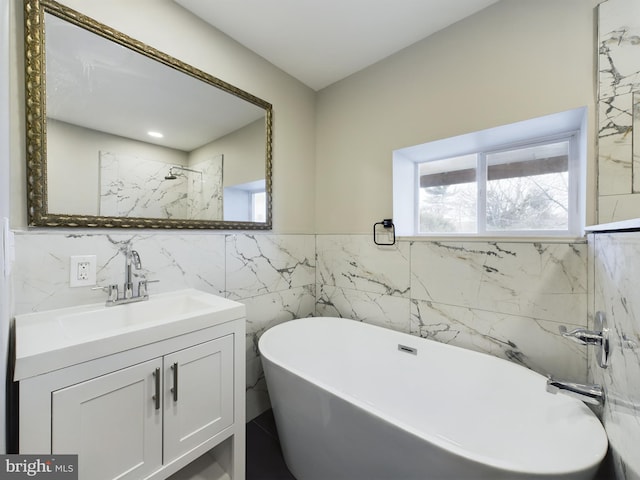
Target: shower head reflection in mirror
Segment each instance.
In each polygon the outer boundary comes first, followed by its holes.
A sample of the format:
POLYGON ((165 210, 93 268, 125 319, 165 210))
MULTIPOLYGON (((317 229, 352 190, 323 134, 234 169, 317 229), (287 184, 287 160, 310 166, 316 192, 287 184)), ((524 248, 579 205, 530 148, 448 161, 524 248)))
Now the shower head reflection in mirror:
POLYGON ((196 163, 185 166, 118 152, 101 151, 99 155, 99 207, 101 216, 123 216, 147 218, 166 218, 209 219, 223 220, 223 170, 224 156, 219 154, 202 158, 196 163))
POLYGON ((183 171, 189 172, 196 173, 200 175, 200 179, 202 182, 202 175, 203 175, 202 171, 188 168, 180 166, 173 166, 169 168, 169 173, 163 178, 166 180, 176 180, 178 177, 178 175, 185 176, 182 172, 183 171))

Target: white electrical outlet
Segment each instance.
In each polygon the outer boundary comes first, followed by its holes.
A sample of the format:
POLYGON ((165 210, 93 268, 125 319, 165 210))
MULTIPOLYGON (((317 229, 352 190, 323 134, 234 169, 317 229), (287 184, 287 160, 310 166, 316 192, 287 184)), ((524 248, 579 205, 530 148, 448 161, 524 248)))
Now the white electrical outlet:
POLYGON ((96 255, 79 255, 70 257, 70 287, 91 286, 96 285, 96 266, 97 262, 96 255))

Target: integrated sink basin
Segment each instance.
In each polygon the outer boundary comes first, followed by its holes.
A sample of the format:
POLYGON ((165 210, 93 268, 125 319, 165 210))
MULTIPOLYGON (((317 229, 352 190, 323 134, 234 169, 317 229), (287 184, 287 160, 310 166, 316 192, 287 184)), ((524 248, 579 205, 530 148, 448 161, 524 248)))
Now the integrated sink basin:
POLYGON ((184 334, 240 318, 245 316, 245 306, 237 302, 194 289, 153 295, 146 301, 107 307, 104 303, 58 309, 16 316, 15 327, 16 361, 14 379, 18 380, 158 341, 184 334))
POLYGON ((71 338, 84 338, 127 329, 143 328, 150 325, 170 322, 183 317, 201 313, 211 308, 211 304, 187 292, 183 292, 179 295, 175 295, 151 297, 148 301, 126 304, 108 308, 100 307, 92 310, 70 313, 62 313, 56 316, 60 326, 64 330, 64 334, 71 338))

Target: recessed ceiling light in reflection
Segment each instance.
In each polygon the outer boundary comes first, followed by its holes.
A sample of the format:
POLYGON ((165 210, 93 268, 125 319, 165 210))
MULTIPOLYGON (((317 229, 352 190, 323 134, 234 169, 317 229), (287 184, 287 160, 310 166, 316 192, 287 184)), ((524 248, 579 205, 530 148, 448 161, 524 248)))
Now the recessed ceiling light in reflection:
POLYGON ((164 136, 162 133, 153 131, 147 131, 148 135, 155 138, 163 138, 164 136))

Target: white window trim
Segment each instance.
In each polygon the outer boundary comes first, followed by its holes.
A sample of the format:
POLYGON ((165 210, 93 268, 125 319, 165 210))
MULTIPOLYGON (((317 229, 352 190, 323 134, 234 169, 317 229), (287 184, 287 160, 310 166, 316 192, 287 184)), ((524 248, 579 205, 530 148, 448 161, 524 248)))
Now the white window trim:
MULTIPOLYGON (((478 132, 393 151, 393 215, 398 237, 407 237, 413 239, 486 239, 495 240, 500 238, 515 239, 580 239, 584 236, 586 156, 586 107, 478 132), (564 139, 569 140, 569 224, 567 230, 486 231, 478 226, 478 233, 418 233, 418 200, 419 188, 418 164, 428 161, 432 161, 470 154, 480 153, 485 163, 484 155, 511 149, 547 143, 564 139), (424 152, 438 152, 425 158, 424 152), (406 188, 413 184, 415 188, 406 188)), ((486 178, 477 178, 478 189, 486 187, 486 178)), ((478 163, 478 175, 486 176, 486 170, 478 163)), ((479 200, 486 201, 486 191, 479 193, 479 200)), ((478 209, 486 210, 486 204, 479 205, 478 209)), ((486 216, 479 215, 483 222, 486 216)))

